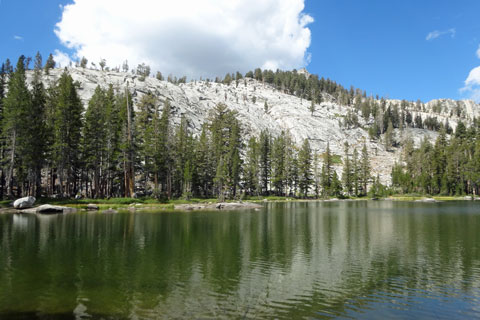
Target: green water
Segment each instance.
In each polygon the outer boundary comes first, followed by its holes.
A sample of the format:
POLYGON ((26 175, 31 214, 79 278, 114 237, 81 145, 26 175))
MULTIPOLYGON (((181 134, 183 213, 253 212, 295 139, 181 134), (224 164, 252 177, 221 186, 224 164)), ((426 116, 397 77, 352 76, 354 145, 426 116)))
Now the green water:
POLYGON ((382 201, 322 202, 269 204, 260 210, 224 212, 126 213, 113 214, 87 213, 48 216, 0 214, 0 318, 29 319, 84 319, 247 318, 286 319, 309 318, 356 318, 373 319, 398 318, 427 319, 480 318, 480 202, 450 202, 429 204, 382 201))

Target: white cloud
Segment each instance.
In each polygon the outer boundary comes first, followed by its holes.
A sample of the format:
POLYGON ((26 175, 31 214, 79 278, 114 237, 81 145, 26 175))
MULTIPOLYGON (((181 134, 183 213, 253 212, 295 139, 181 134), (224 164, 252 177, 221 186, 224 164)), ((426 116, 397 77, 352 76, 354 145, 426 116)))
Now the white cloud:
POLYGON ((468 93, 469 98, 476 101, 480 103, 480 66, 477 67, 471 70, 467 78, 464 83, 464 87, 460 89, 461 94, 462 93, 468 93))
POLYGON ((53 56, 54 60, 59 67, 66 67, 70 65, 71 60, 68 54, 65 53, 57 49, 54 52, 53 56))
POLYGON ((440 37, 444 35, 448 35, 448 34, 452 37, 450 38, 454 38, 456 33, 456 29, 454 28, 449 29, 444 31, 435 30, 431 32, 426 36, 426 40, 428 41, 433 40, 440 37))
MULTIPOLYGON (((467 78, 464 82, 464 87, 460 89, 460 93, 464 94, 468 92, 468 98, 472 99, 478 103, 480 103, 480 66, 477 67, 471 70, 467 78)), ((477 57, 480 59, 480 44, 479 47, 476 52, 477 57)))
POLYGON ((305 0, 137 0, 134 5, 129 0, 74 0, 73 4, 65 5, 61 20, 56 24, 55 33, 64 45, 75 51, 75 59, 85 56, 91 61, 99 62, 102 57, 106 59, 109 66, 120 66, 124 60, 128 59, 130 68, 144 62, 165 74, 172 73, 179 76, 186 75, 190 77, 222 76, 227 72, 239 71, 244 72, 256 67, 289 69, 302 67, 309 63, 307 49, 310 45, 311 35, 308 25, 313 22, 313 18, 303 12, 305 0))
POLYGON ((14 38, 16 40, 22 41, 25 39, 23 37, 18 35, 14 35, 13 39, 14 38))

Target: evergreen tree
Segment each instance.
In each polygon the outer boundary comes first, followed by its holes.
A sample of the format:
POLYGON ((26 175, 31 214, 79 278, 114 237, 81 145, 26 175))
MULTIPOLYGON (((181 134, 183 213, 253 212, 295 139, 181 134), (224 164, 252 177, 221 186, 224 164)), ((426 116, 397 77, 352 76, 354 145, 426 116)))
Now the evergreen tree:
POLYGON ((88 63, 88 59, 86 57, 82 57, 80 61, 80 67, 82 68, 86 68, 88 63))
POLYGON ((332 169, 333 164, 332 157, 330 150, 329 143, 327 143, 327 147, 325 152, 323 156, 322 177, 322 187, 324 196, 331 196, 332 177, 333 173, 332 174, 333 168, 332 169))
POLYGON ((207 123, 202 126, 202 130, 198 141, 195 154, 196 154, 195 160, 197 168, 195 176, 194 174, 195 183, 197 187, 197 191, 200 196, 207 197, 212 194, 212 183, 215 173, 214 159, 212 155, 213 153, 208 127, 207 123))
POLYGON ((136 127, 136 142, 138 146, 138 154, 143 164, 143 180, 144 190, 147 191, 150 178, 150 174, 155 170, 154 159, 155 149, 159 149, 156 143, 159 138, 158 135, 158 104, 157 99, 150 91, 148 93, 142 96, 138 104, 138 110, 135 123, 136 127))
POLYGON ((319 154, 315 151, 313 158, 313 178, 315 197, 319 198, 321 190, 321 174, 319 162, 319 154))
POLYGON ((342 177, 345 192, 349 195, 353 194, 354 187, 353 178, 353 174, 354 174, 350 159, 349 150, 349 146, 348 142, 345 142, 344 147, 345 158, 344 163, 342 177))
POLYGON ((34 66, 34 74, 32 84, 32 102, 29 119, 25 119, 26 123, 26 138, 23 158, 28 169, 29 183, 29 194, 40 197, 42 193, 41 180, 41 172, 45 162, 47 143, 46 110, 47 97, 45 88, 41 80, 42 70, 41 54, 37 53, 34 66))
POLYGON ((5 137, 3 133, 3 129, 2 127, 4 120, 4 101, 6 89, 7 81, 7 74, 5 68, 5 64, 2 64, 0 70, 0 168, 1 172, 0 177, 0 199, 3 198, 5 186, 5 168, 4 164, 5 152, 5 137))
POLYGON ((83 153, 86 171, 87 185, 89 180, 89 172, 93 173, 93 177, 89 192, 88 188, 85 190, 90 197, 104 197, 105 193, 105 188, 104 181, 102 181, 103 175, 106 170, 107 148, 107 116, 106 95, 104 90, 97 86, 93 95, 89 102, 85 115, 85 122, 82 135, 83 141, 83 153))
POLYGON ((310 146, 308 139, 305 139, 301 148, 298 155, 298 161, 299 181, 299 185, 300 191, 303 197, 307 197, 312 181, 311 164, 312 166, 312 154, 310 146))
MULTIPOLYGON (((217 104, 211 111, 209 119, 209 126, 211 134, 213 147, 214 151, 216 168, 221 169, 222 177, 225 177, 221 184, 222 189, 218 188, 219 184, 217 182, 217 190, 219 194, 230 190, 231 196, 235 197, 240 175, 240 167, 241 163, 240 154, 242 148, 241 139, 241 128, 237 118, 237 113, 228 109, 225 104, 217 104), (222 166, 217 165, 222 158, 222 166)), ((217 169, 217 174, 220 172, 217 169)))
POLYGON ((352 160, 352 179, 354 195, 357 197, 360 195, 360 165, 358 152, 356 148, 354 148, 354 150, 352 160))
POLYGON ((331 195, 337 197, 341 197, 342 195, 342 186, 341 181, 340 181, 336 172, 337 171, 333 171, 331 187, 330 191, 331 195))
POLYGON ((282 133, 277 137, 273 139, 271 154, 271 174, 272 186, 278 196, 284 195, 285 185, 286 181, 285 172, 285 153, 286 149, 285 140, 285 134, 282 130, 282 133))
POLYGON ((244 172, 245 188, 246 192, 251 195, 258 195, 260 191, 259 176, 259 145, 257 140, 255 137, 251 137, 248 142, 247 149, 244 172))
POLYGON ((315 102, 313 99, 311 102, 310 109, 309 109, 311 113, 312 117, 315 111, 315 102))
POLYGON ((261 132, 259 142, 260 146, 259 150, 260 156, 260 182, 262 190, 262 194, 268 195, 270 178, 271 170, 271 161, 270 157, 271 153, 271 137, 268 131, 265 130, 261 132))
POLYGON ((49 73, 49 70, 55 68, 56 62, 55 62, 52 54, 49 54, 49 55, 44 67, 45 72, 48 76, 49 73))
POLYGON ((361 191, 362 189, 361 195, 365 196, 367 193, 367 187, 370 177, 370 164, 367 147, 365 142, 364 142, 362 150, 362 156, 360 162, 360 167, 359 178, 361 186, 361 191))
POLYGON ((121 116, 122 112, 120 108, 122 106, 117 101, 112 85, 111 84, 105 94, 106 136, 105 147, 106 157, 105 162, 107 172, 106 173, 106 189, 105 193, 106 197, 111 197, 115 194, 116 190, 120 190, 121 188, 120 182, 122 178, 122 174, 120 158, 121 156, 120 146, 122 133, 121 116))
POLYGON ((53 127, 54 133, 53 156, 57 171, 59 180, 59 191, 61 195, 71 195, 76 193, 78 185, 76 179, 78 174, 79 164, 79 156, 82 122, 82 115, 83 107, 77 92, 77 87, 70 75, 65 71, 61 76, 57 88, 57 94, 54 113, 54 122, 53 127))
POLYGON ((27 132, 29 123, 23 122, 31 116, 32 104, 32 99, 26 83, 25 68, 25 58, 22 54, 18 60, 15 71, 11 75, 8 84, 8 92, 4 100, 4 106, 3 133, 8 153, 8 169, 6 181, 7 183, 7 194, 13 198, 14 171, 17 170, 17 178, 23 179, 21 170, 22 166, 21 160, 29 142, 27 132))
POLYGON ((227 167, 223 158, 223 156, 221 156, 218 162, 214 181, 217 189, 218 197, 218 201, 220 202, 224 202, 225 200, 225 196, 226 192, 225 187, 226 187, 227 171, 227 167))
POLYGON ((393 133, 394 135, 393 129, 393 125, 391 121, 389 120, 387 125, 387 129, 385 133, 385 147, 388 152, 393 144, 393 133))

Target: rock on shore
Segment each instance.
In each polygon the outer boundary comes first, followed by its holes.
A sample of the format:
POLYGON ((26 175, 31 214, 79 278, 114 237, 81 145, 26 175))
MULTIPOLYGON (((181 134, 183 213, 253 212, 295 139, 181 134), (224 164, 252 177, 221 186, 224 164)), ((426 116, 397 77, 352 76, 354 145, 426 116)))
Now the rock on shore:
POLYGON ((32 208, 21 210, 22 213, 26 213, 45 214, 68 213, 73 213, 77 211, 77 209, 68 207, 60 206, 56 206, 47 204, 34 208, 32 208))
POLYGON ((36 200, 36 198, 32 196, 28 196, 26 197, 20 198, 16 200, 15 201, 13 204, 14 208, 17 209, 22 209, 31 208, 35 202, 36 200))
POLYGON ((263 206, 255 203, 245 202, 233 202, 229 203, 225 202, 219 203, 210 203, 188 204, 183 204, 175 205, 174 208, 176 210, 228 210, 249 209, 254 209, 261 208, 263 206))

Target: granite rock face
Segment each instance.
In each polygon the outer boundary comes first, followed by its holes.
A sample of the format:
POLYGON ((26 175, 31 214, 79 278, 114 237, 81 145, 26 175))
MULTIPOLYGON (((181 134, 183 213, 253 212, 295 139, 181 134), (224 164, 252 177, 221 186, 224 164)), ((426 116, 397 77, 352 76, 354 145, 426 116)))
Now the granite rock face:
MULTIPOLYGON (((399 160, 402 149, 398 147, 386 150, 382 137, 378 140, 370 140, 367 127, 374 122, 373 116, 366 120, 361 115, 361 111, 351 106, 342 105, 333 97, 325 93, 323 97, 324 102, 316 105, 313 115, 310 110, 311 102, 285 93, 259 81, 248 78, 240 80, 237 85, 235 81, 228 85, 203 81, 196 81, 177 85, 150 77, 143 81, 131 73, 104 71, 73 67, 67 69, 73 79, 80 84, 79 95, 86 106, 98 85, 107 89, 111 84, 115 90, 124 92, 127 88, 133 95, 134 107, 138 104, 142 96, 148 92, 156 94, 162 107, 165 99, 170 100, 173 122, 179 124, 183 114, 189 121, 189 125, 194 133, 198 134, 211 109, 218 103, 224 103, 231 109, 237 111, 239 118, 242 122, 246 140, 252 135, 257 135, 266 128, 274 135, 287 130, 299 147, 305 139, 309 139, 312 149, 320 154, 325 151, 328 143, 333 154, 344 157, 344 143, 348 141, 351 153, 355 147, 359 152, 365 142, 368 150, 374 175, 378 174, 382 183, 389 183, 392 165, 399 160), (347 128, 344 124, 346 116, 353 113, 358 116, 359 126, 347 128), (268 105, 268 111, 264 109, 265 101, 268 105)), ((435 117, 440 122, 447 122, 454 130, 459 120, 470 124, 475 117, 480 117, 480 106, 472 101, 457 101, 444 99, 430 101, 419 108, 413 104, 407 108, 414 120, 418 115, 424 121, 429 117, 435 117)), ((425 129, 407 128, 403 130, 395 129, 395 140, 399 142, 410 136, 418 147, 424 138, 433 142, 439 133, 425 129)), ((43 75, 43 81, 47 87, 54 83, 62 73, 64 69, 52 69, 49 75, 43 75)), ((391 107, 400 106, 403 101, 386 99, 385 103, 391 107)), ((334 167, 340 176, 342 168, 340 164, 334 167)), ((27 77, 30 82, 34 72, 28 71, 27 77)))

